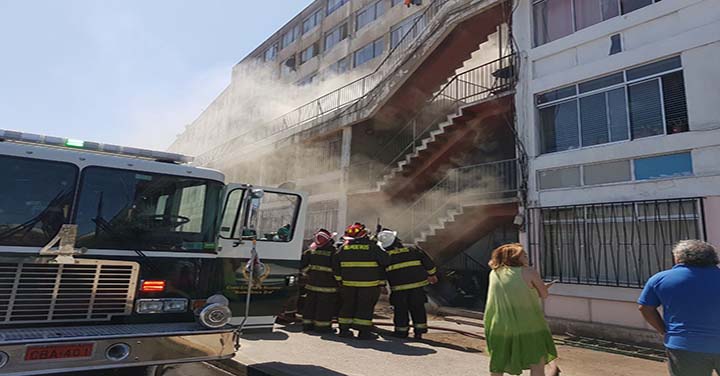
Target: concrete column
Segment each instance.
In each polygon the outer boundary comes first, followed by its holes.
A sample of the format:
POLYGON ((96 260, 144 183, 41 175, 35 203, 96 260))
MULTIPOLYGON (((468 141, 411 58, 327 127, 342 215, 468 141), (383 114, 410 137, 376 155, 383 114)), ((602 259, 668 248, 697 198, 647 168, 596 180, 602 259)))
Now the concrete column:
POLYGON ((349 171, 351 155, 352 127, 347 127, 342 130, 341 154, 340 161, 341 176, 340 181, 340 190, 338 200, 338 233, 342 234, 346 225, 348 224, 348 201, 347 194, 349 182, 349 171))

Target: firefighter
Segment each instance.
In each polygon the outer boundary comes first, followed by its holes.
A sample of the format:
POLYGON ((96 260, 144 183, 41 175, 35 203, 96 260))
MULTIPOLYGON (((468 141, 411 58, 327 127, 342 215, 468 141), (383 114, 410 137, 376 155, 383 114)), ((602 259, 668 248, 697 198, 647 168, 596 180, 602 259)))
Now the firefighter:
POLYGON ((421 339, 423 334, 427 332, 427 318, 425 306, 427 299, 424 287, 428 285, 437 283, 437 270, 434 263, 422 250, 412 247, 405 247, 397 236, 397 232, 388 229, 384 229, 378 233, 377 237, 379 246, 388 252, 389 264, 386 269, 391 291, 390 302, 394 309, 394 324, 395 328, 394 335, 401 338, 407 338, 409 331, 409 315, 412 316, 413 330, 415 339, 421 339))
POLYGON ((404 6, 405 4, 408 8, 409 7, 412 5, 422 5, 422 0, 404 0, 404 6))
POLYGON ((336 252, 333 239, 336 234, 320 228, 314 235, 314 241, 310 246, 308 250, 303 253, 302 260, 302 268, 308 278, 305 287, 307 294, 303 307, 303 332, 314 331, 320 333, 328 333, 332 331, 332 319, 337 310, 338 288, 333 275, 332 260, 336 252))
POLYGON ((340 326, 339 337, 353 337, 350 327, 359 330, 358 339, 373 339, 377 337, 372 333, 374 308, 380 296, 381 287, 385 285, 385 270, 388 260, 387 254, 368 237, 368 232, 364 225, 356 223, 346 228, 344 236, 345 241, 336 255, 333 267, 336 279, 340 286, 340 292, 341 306, 338 319, 340 326))

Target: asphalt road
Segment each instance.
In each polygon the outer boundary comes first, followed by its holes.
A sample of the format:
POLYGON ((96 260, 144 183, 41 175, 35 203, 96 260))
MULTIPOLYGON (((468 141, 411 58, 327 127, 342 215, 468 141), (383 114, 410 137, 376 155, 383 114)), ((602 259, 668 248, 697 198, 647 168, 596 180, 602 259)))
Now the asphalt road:
MULTIPOLYGON (((189 363, 187 364, 182 364, 166 366, 162 371, 152 376, 261 376, 251 372, 249 373, 243 370, 227 371, 206 363, 189 363)), ((86 372, 77 372, 70 374, 61 374, 58 376, 147 376, 143 368, 124 368, 126 369, 109 370, 86 372)))

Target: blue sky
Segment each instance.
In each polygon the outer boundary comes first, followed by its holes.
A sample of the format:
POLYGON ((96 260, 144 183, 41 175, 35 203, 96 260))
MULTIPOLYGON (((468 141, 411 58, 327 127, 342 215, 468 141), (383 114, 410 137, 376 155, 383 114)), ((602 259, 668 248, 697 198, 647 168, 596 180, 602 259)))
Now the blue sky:
POLYGON ((276 0, 272 1, 226 0, 0 0, 0 128, 142 147, 165 148, 215 97, 228 84, 232 66, 306 6, 311 0, 276 0))

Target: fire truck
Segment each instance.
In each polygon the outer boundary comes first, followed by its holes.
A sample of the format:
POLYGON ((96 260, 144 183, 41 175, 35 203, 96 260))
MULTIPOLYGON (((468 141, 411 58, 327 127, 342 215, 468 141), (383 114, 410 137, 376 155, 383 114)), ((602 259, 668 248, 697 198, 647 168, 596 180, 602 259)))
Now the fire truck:
POLYGON ((221 172, 192 165, 189 157, 170 153, 11 131, 0 129, 0 324, 0 375, 28 375, 135 367, 150 375, 164 364, 224 359, 234 356, 240 330, 269 329, 288 298, 296 294, 299 263, 302 248, 306 200, 302 193, 289 190, 225 183, 221 172))

